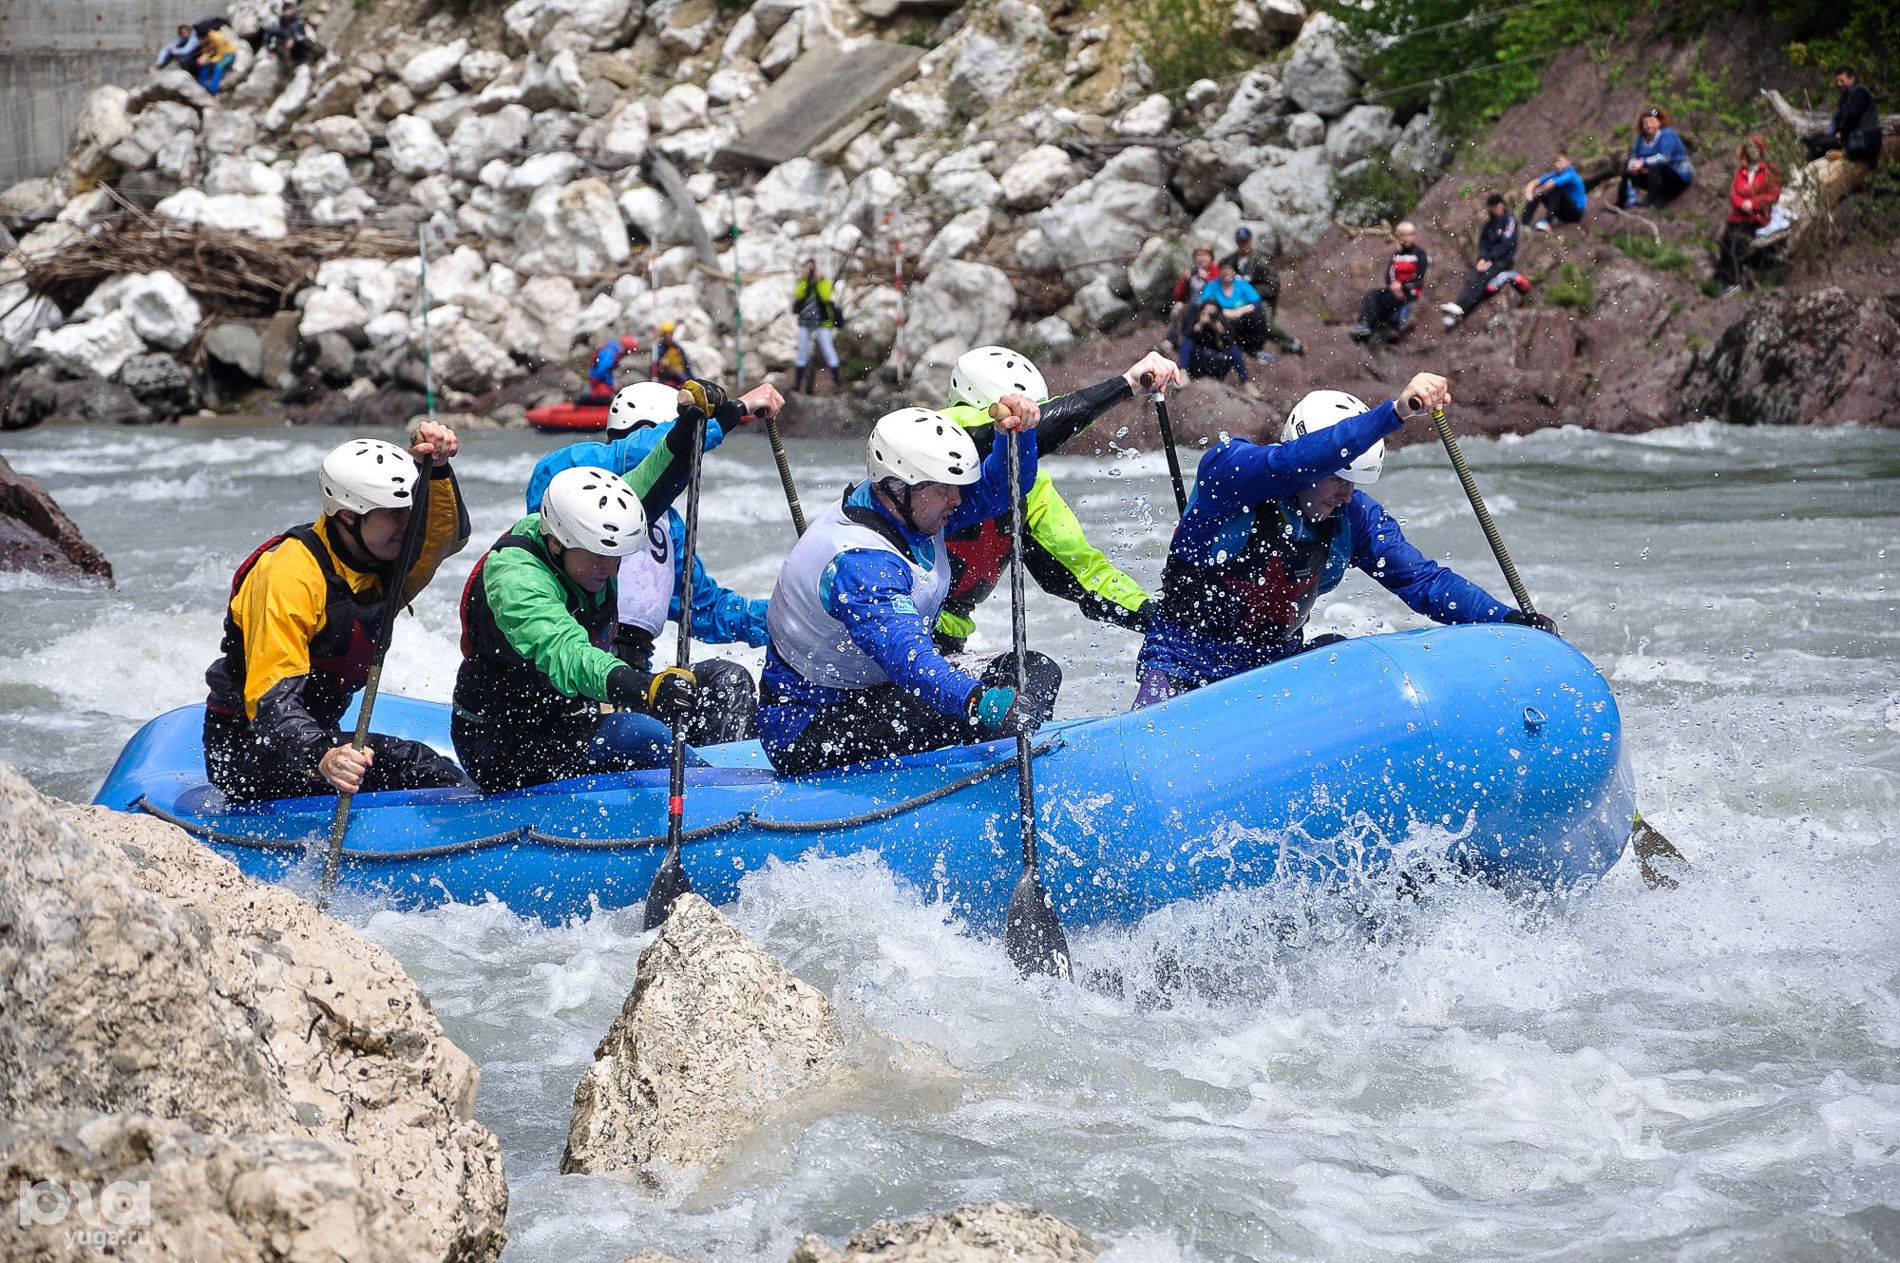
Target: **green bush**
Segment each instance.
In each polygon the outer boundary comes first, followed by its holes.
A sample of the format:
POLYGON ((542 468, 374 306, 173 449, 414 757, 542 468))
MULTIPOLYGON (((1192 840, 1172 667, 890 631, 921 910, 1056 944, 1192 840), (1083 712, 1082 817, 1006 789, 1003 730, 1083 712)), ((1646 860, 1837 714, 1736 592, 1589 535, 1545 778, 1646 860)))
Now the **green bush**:
POLYGON ((1424 179, 1404 171, 1390 162, 1389 155, 1375 154, 1369 158, 1361 169, 1350 175, 1335 175, 1336 216, 1341 222, 1358 227, 1369 227, 1404 219, 1422 196, 1427 184, 1424 179))
POLYGON ((1593 284, 1589 273, 1573 263, 1562 263, 1556 273, 1545 285, 1543 294, 1551 306, 1574 308, 1587 316, 1593 309, 1594 297, 1593 284))
POLYGON ((1133 13, 1148 35, 1140 50, 1154 76, 1154 89, 1177 100, 1194 81, 1202 78, 1223 79, 1255 60, 1228 37, 1233 6, 1230 0, 1135 0, 1133 13))

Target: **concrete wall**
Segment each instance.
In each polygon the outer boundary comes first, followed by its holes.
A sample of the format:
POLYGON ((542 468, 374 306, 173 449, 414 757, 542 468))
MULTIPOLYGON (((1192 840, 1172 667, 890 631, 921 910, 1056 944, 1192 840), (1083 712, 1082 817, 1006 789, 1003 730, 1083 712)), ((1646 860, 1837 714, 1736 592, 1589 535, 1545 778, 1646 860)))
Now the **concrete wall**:
POLYGON ((174 37, 176 26, 222 10, 221 0, 0 0, 0 187, 52 171, 63 157, 72 123, 90 92, 105 83, 135 84, 161 46, 174 37))

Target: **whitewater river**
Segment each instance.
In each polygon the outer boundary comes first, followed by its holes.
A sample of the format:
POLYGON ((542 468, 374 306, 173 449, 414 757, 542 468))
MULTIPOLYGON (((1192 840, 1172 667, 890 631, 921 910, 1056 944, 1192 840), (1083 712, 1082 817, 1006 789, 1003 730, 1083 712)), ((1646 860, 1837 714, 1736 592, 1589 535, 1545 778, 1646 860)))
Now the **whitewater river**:
MULTIPOLYGON (((870 1221, 999 1196, 1039 1203, 1111 1241, 1114 1259, 1847 1259, 1900 1255, 1900 595, 1900 433, 1735 430, 1705 424, 1631 439, 1560 431, 1468 449, 1530 590, 1617 688, 1646 813, 1687 852, 1695 871, 1676 893, 1650 893, 1624 865, 1593 891, 1533 909, 1468 886, 1357 918, 1297 891, 1241 896, 1077 939, 1079 961, 1144 983, 1162 946, 1186 967, 1166 1006, 1016 980, 1002 954, 861 857, 771 867, 749 877, 734 917, 803 976, 891 1031, 942 1051, 969 1079, 949 1100, 880 1102, 815 1124, 732 1180, 657 1199, 612 1181, 557 1174, 575 1080, 627 994, 642 942, 637 909, 548 929, 493 906, 364 915, 364 927, 423 982, 452 1037, 482 1065, 479 1116, 502 1137, 512 1192, 508 1260, 593 1263, 649 1246, 724 1260, 781 1260, 800 1231, 841 1235, 870 1221)), ((315 466, 338 432, 63 429, 4 436, 0 451, 45 483, 118 569, 116 592, 0 574, 0 755, 55 794, 87 798, 134 727, 160 709, 200 700, 231 569, 267 532, 313 516, 315 466)), ((747 433, 709 459, 704 544, 713 572, 747 594, 766 594, 791 536, 763 440, 747 433)), ((1135 575, 1154 580, 1172 507, 1159 457, 1051 461, 1081 515, 1135 575)), ((1377 490, 1423 549, 1504 590, 1440 451, 1416 446, 1393 457, 1377 490)), ((1126 706, 1136 641, 1031 591, 1030 635, 1068 670, 1065 715, 1126 706)), ((453 560, 400 627, 385 686, 445 700, 457 663, 454 600, 480 546, 453 560)), ((520 487, 547 438, 479 433, 458 464, 482 544, 520 513, 520 487)), ((1321 605, 1322 628, 1361 632, 1418 625, 1396 601, 1357 577, 1321 605)), ((795 449, 809 509, 851 477, 860 449, 840 442, 795 449)), ((1006 647, 1007 606, 991 603, 978 644, 1006 647)))

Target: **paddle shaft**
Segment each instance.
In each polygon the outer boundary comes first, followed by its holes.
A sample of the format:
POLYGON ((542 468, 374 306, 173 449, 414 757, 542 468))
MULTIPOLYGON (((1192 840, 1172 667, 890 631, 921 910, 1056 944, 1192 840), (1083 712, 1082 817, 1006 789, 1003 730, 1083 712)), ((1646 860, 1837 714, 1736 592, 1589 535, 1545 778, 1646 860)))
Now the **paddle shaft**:
POLYGON ((768 438, 796 533, 801 536, 805 533, 807 525, 789 463, 788 457, 779 428, 776 412, 765 414, 765 422, 768 438))
MULTIPOLYGON (((1022 509, 1019 432, 1012 430, 1006 433, 1011 509, 1011 540, 1010 571, 1012 639, 1018 703, 1027 700, 1025 600, 1022 555, 1022 509)), ((1017 732, 1016 739, 1019 792, 1019 810, 1024 871, 1034 873, 1038 868, 1034 791, 1030 735, 1025 732, 1017 732)))
MULTIPOLYGON (((365 749, 383 666, 409 573, 419 554, 426 528, 433 456, 421 461, 409 519, 393 575, 385 593, 376 637, 374 655, 369 668, 351 744, 353 751, 365 749)), ((322 871, 316 906, 320 912, 327 907, 340 875, 340 865, 354 793, 347 791, 339 793, 334 821, 322 871)))
POLYGON ((1152 373, 1144 373, 1142 379, 1143 388, 1151 390, 1150 399, 1154 409, 1171 478, 1178 514, 1184 514, 1187 506, 1183 477, 1164 392, 1153 389, 1154 378, 1152 373))
POLYGON ((1435 428, 1484 534, 1500 566, 1518 608, 1527 616, 1536 613, 1533 604, 1488 509, 1443 408, 1434 408, 1432 412, 1435 428))
MULTIPOLYGON (((695 572, 701 475, 707 421, 703 409, 694 424, 688 480, 681 573, 690 579, 695 572)), ((686 757, 686 742, 683 722, 675 722, 672 729, 668 810, 668 862, 677 862, 682 839, 686 757)), ((676 662, 680 668, 691 669, 691 609, 683 608, 677 625, 676 662)))

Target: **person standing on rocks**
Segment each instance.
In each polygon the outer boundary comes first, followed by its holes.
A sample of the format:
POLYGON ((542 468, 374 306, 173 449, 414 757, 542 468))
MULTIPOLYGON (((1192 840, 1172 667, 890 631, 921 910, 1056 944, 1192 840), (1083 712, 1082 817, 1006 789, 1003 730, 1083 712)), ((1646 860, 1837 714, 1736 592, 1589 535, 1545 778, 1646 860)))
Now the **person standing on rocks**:
POLYGON ((353 439, 330 452, 318 473, 323 514, 312 524, 293 527, 264 542, 239 566, 230 584, 220 656, 210 665, 203 741, 208 778, 233 802, 305 796, 331 789, 344 793, 468 785, 457 765, 420 743, 372 732, 364 749, 354 750, 340 727, 343 712, 367 680, 385 602, 393 598, 406 606, 426 587, 443 560, 466 545, 471 528, 450 461, 459 445, 452 429, 426 422, 412 433, 408 452, 380 440, 353 439), (395 595, 387 587, 400 556, 423 458, 435 460, 420 551, 395 595))
POLYGON ((1524 192, 1526 203, 1519 218, 1539 232, 1550 232, 1552 217, 1561 223, 1572 224, 1581 222, 1587 203, 1587 188, 1565 153, 1558 153, 1554 159, 1552 170, 1527 182, 1524 192))
POLYGON ((600 346, 596 352, 588 376, 587 384, 575 402, 582 406, 597 406, 610 404, 617 392, 616 373, 618 365, 625 355, 638 350, 638 339, 632 335, 626 335, 600 346))
MULTIPOLYGON (((939 411, 967 431, 981 456, 994 446, 996 419, 1005 414, 1003 399, 1019 394, 1038 403, 1038 452, 1051 456, 1114 407, 1143 391, 1164 390, 1185 380, 1177 364, 1152 351, 1123 373, 1083 389, 1049 399, 1045 380, 1029 358, 1003 347, 981 347, 962 355, 951 378, 951 402, 939 411)), ((1045 472, 1025 482, 1023 560, 1027 572, 1045 592, 1072 603, 1088 618, 1137 631, 1146 628, 1150 595, 1086 539, 1080 522, 1045 472)), ((935 625, 935 640, 942 652, 960 652, 974 631, 974 610, 995 590, 1009 557, 1007 502, 999 514, 953 527, 947 535, 951 586, 935 625)))
POLYGON ((1752 135, 1738 147, 1738 165, 1729 190, 1730 211, 1719 242, 1714 278, 1722 287, 1721 297, 1731 296, 1740 289, 1743 269, 1743 255, 1748 245, 1769 222, 1781 193, 1779 174, 1768 161, 1765 143, 1760 135, 1752 135))
POLYGON ((1509 211, 1504 195, 1493 193, 1486 198, 1487 217, 1480 229, 1477 246, 1478 258, 1468 273, 1458 299, 1441 305, 1445 329, 1450 330, 1477 308, 1479 304, 1508 284, 1514 285, 1522 292, 1528 293, 1531 287, 1529 280, 1514 271, 1518 240, 1518 223, 1509 211))
MULTIPOLYGON (((1364 571, 1415 611, 1442 623, 1516 622, 1555 632, 1556 624, 1542 614, 1527 617, 1448 568, 1428 559, 1406 540, 1396 520, 1362 489, 1377 481, 1383 466, 1384 439, 1404 426, 1398 399, 1373 408, 1343 391, 1321 390, 1308 393, 1292 410, 1277 444, 1230 438, 1208 451, 1200 460, 1194 492, 1171 541, 1163 578, 1163 594, 1137 661, 1139 708, 1339 639, 1331 635, 1307 642, 1304 629, 1318 596, 1337 587, 1349 565, 1364 571)), ((1398 398, 1417 401, 1416 419, 1450 403, 1450 384, 1442 375, 1415 374, 1398 398)))
MULTIPOLYGON (((690 608, 694 640, 711 644, 744 643, 761 648, 767 641, 767 601, 748 599, 720 584, 707 572, 702 557, 696 557, 689 584, 683 565, 684 523, 676 509, 669 508, 648 523, 646 546, 624 555, 617 574, 618 608, 611 652, 643 674, 651 672, 654 645, 665 624, 690 608)), ((539 512, 549 483, 563 470, 581 466, 599 467, 621 476, 633 471, 669 436, 675 424, 677 391, 654 381, 624 386, 611 404, 606 440, 576 443, 545 455, 535 466, 526 489, 526 511, 539 512)), ((694 744, 713 744, 756 737, 757 688, 750 673, 736 661, 697 659, 692 666, 700 687, 694 705, 682 721, 687 740, 694 744)), ((779 398, 777 390, 764 385, 740 399, 749 411, 767 411, 779 398)), ((722 442, 726 431, 717 419, 708 421, 704 450, 711 451, 722 442)))
POLYGON ((816 260, 807 260, 793 290, 792 307, 797 322, 796 337, 794 390, 811 394, 815 379, 815 367, 810 362, 813 341, 817 344, 834 384, 834 394, 842 388, 839 357, 835 347, 834 332, 842 323, 841 313, 834 299, 835 283, 833 279, 818 277, 816 260))
POLYGON ((693 367, 684 349, 674 340, 677 324, 671 320, 661 322, 658 327, 658 340, 653 348, 650 363, 650 376, 653 380, 678 388, 694 377, 693 367))
POLYGON ((1409 221, 1399 223, 1396 230, 1397 246, 1385 272, 1384 285, 1370 291, 1364 296, 1358 321, 1348 333, 1354 342, 1366 343, 1375 331, 1388 330, 1388 341, 1395 341, 1404 331, 1407 315, 1421 293, 1429 265, 1427 253, 1418 243, 1415 225, 1409 221))
MULTIPOLYGON (((978 676, 949 660, 934 646, 931 633, 952 585, 946 534, 1009 511, 1009 444, 994 443, 988 458, 980 458, 969 432, 939 412, 913 406, 880 417, 868 442, 866 477, 809 526, 783 564, 770 601, 770 643, 762 680, 761 739, 772 765, 781 775, 794 775, 1033 731, 1052 713, 1062 674, 1053 660, 1039 653, 1027 654, 1028 696, 1018 696, 1013 654, 998 655, 978 676)), ((1032 483, 1037 475, 1037 404, 1024 393, 1011 393, 999 401, 991 424, 1020 434, 1021 478, 1032 483)))
POLYGON ((1269 257, 1255 249, 1252 230, 1244 224, 1236 228, 1234 236, 1236 247, 1221 263, 1233 263, 1236 276, 1250 283, 1259 297, 1258 323, 1264 339, 1270 340, 1287 354, 1304 355, 1304 348, 1299 340, 1277 325, 1277 302, 1280 291, 1279 277, 1269 257))
POLYGON ((1617 189, 1617 206, 1635 209, 1662 208, 1674 200, 1693 183, 1695 172, 1685 146, 1670 124, 1667 114, 1659 108, 1649 108, 1638 119, 1638 132, 1617 189))

